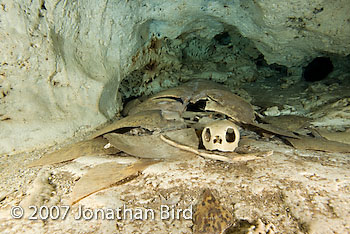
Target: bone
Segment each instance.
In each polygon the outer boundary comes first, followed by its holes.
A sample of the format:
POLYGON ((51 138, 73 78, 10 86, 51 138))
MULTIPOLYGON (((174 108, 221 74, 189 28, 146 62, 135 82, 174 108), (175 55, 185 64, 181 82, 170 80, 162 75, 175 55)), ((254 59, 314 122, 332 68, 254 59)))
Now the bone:
POLYGON ((240 133, 236 125, 230 121, 226 120, 219 120, 208 123, 202 131, 202 139, 204 147, 208 150, 217 150, 227 152, 232 152, 238 147, 238 143, 240 139, 240 133))
MULTIPOLYGON (((192 154, 187 153, 189 152, 184 152, 178 149, 175 149, 162 141, 157 134, 142 136, 133 136, 122 134, 110 133, 103 136, 108 139, 112 146, 128 154, 138 157, 143 158, 166 159, 186 159, 195 156, 192 154)), ((194 129, 190 128, 171 131, 163 133, 168 137, 182 144, 186 144, 192 147, 198 147, 199 141, 194 129)))
POLYGON ((184 145, 178 143, 172 140, 171 140, 163 135, 160 135, 160 139, 172 146, 185 151, 191 152, 204 158, 226 162, 231 163, 241 162, 258 159, 258 158, 263 157, 271 156, 273 153, 273 151, 262 152, 252 153, 242 155, 234 152, 230 153, 231 155, 234 154, 235 156, 234 158, 230 158, 222 155, 211 153, 204 152, 194 148, 184 145))
POLYGON ((100 155, 106 155, 110 154, 112 155, 121 151, 111 146, 109 147, 104 147, 108 144, 108 140, 101 137, 97 137, 97 138, 85 141, 82 141, 65 147, 52 153, 46 154, 41 158, 29 164, 28 166, 31 167, 47 165, 70 161, 83 156, 100 155))

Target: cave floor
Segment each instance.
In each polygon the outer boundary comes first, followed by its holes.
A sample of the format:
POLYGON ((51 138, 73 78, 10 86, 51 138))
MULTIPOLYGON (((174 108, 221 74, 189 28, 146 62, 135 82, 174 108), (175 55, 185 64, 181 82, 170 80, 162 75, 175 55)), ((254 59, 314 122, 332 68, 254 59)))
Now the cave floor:
POLYGON ((42 155, 44 151, 1 157, 0 233, 165 233, 192 233, 193 220, 187 220, 183 218, 162 220, 156 215, 154 220, 131 220, 127 218, 108 220, 96 219, 86 220, 77 218, 79 205, 89 209, 103 208, 115 208, 125 206, 132 209, 145 208, 159 210, 160 204, 182 209, 197 205, 201 192, 208 187, 223 207, 233 214, 233 225, 229 233, 350 233, 350 157, 345 154, 298 150, 286 145, 277 138, 263 141, 254 141, 254 150, 274 150, 273 155, 256 160, 231 164, 208 160, 197 157, 186 160, 156 163, 148 167, 142 174, 128 182, 90 195, 71 207, 64 220, 57 219, 40 220, 29 220, 28 215, 35 211, 26 207, 31 205, 40 207, 45 205, 49 207, 69 205, 71 190, 81 174, 92 165, 105 162, 129 163, 135 161, 133 157, 107 156, 90 156, 54 166, 45 166, 41 168, 27 168, 28 164, 42 155), (15 219, 10 216, 10 207, 20 204, 25 210, 25 218, 15 219))
POLYGON ((251 103, 263 110, 264 110, 270 107, 277 106, 279 110, 288 109, 296 115, 307 115, 312 116, 314 112, 325 104, 341 99, 350 97, 350 80, 348 76, 347 79, 340 81, 336 79, 329 79, 322 81, 313 83, 300 80, 289 83, 284 80, 268 78, 258 80, 253 83, 246 83, 242 86, 247 92, 252 99, 251 103))

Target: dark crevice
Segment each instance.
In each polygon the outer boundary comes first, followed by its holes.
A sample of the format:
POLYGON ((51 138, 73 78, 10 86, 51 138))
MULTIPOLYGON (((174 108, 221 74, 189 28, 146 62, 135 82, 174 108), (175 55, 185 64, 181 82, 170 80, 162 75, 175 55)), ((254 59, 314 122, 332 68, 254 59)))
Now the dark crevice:
POLYGON ((283 76, 286 76, 288 72, 288 70, 286 66, 275 64, 277 63, 273 63, 273 64, 268 65, 269 68, 273 70, 278 72, 279 73, 283 76))
POLYGON ((46 6, 45 5, 45 1, 43 1, 41 5, 41 10, 47 10, 46 6))
POLYGON ((131 132, 134 130, 138 130, 137 131, 142 133, 145 134, 150 134, 153 132, 149 130, 144 128, 132 127, 122 127, 124 128, 120 128, 106 133, 109 133, 114 132, 112 133, 126 134, 135 135, 131 132))
POLYGON ((187 106, 186 111, 190 111, 195 112, 204 111, 206 106, 206 100, 200 100, 194 103, 189 103, 187 106))
POLYGON ((228 32, 223 32, 219 34, 217 34, 214 38, 214 40, 220 45, 229 45, 231 42, 231 38, 228 32))
POLYGON ((264 55, 262 54, 260 54, 254 61, 257 67, 257 68, 264 67, 268 66, 268 65, 265 59, 264 60, 264 55))
POLYGON ((306 81, 311 82, 320 81, 324 79, 332 72, 334 67, 332 62, 330 58, 328 57, 317 57, 308 64, 303 70, 303 77, 306 81))
POLYGON ((133 96, 129 96, 131 97, 124 97, 122 98, 122 102, 124 105, 125 108, 125 104, 129 103, 129 102, 138 98, 139 97, 133 96))

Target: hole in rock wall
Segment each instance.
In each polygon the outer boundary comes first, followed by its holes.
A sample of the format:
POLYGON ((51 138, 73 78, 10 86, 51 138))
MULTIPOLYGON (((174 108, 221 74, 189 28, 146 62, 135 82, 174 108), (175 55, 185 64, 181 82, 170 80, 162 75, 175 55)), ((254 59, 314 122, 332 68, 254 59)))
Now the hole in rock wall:
POLYGON ((314 59, 303 69, 303 76, 306 81, 314 82, 315 81, 319 81, 325 79, 333 70, 333 65, 331 59, 328 57, 318 57, 314 59))

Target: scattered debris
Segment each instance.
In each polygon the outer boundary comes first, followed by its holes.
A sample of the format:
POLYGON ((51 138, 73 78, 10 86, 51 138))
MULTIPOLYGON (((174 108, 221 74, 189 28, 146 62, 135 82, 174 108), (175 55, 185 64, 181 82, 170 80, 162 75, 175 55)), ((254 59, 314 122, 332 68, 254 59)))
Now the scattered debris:
MULTIPOLYGON (((325 139, 336 136, 321 131, 318 137, 311 137, 306 134, 313 130, 307 129, 310 119, 293 115, 281 115, 277 117, 268 116, 255 120, 255 113, 253 108, 250 104, 231 92, 223 86, 216 83, 204 80, 193 80, 182 85, 159 93, 149 97, 141 97, 126 105, 126 109, 123 113, 128 115, 107 125, 90 136, 89 140, 65 147, 53 153, 45 155, 29 166, 37 166, 57 163, 72 160, 82 156, 115 154, 121 151, 138 158, 157 159, 153 161, 142 161, 130 166, 124 166, 117 163, 103 163, 89 170, 87 174, 80 179, 73 190, 72 204, 93 193, 117 184, 134 177, 145 168, 158 160, 184 160, 192 158, 196 155, 209 159, 232 163, 248 161, 273 155, 273 151, 255 152, 240 153, 234 152, 238 146, 241 134, 238 125, 247 131, 252 129, 263 135, 270 134, 287 140, 294 148, 301 149, 319 150, 329 152, 350 152, 350 145, 325 139), (206 150, 217 150, 225 152, 210 152, 206 150), (199 136, 203 136, 200 143, 199 136)), ((218 219, 213 221, 213 230, 221 227, 223 232, 230 224, 225 220, 218 219)), ((207 202, 211 201, 211 192, 205 191, 207 202)), ((337 106, 347 106, 348 102, 344 104, 337 102, 337 106)), ((207 230, 203 226, 197 230, 207 230)), ((210 218, 205 215, 201 220, 210 218)), ((341 138, 349 134, 342 134, 341 138)), ((204 231, 199 233, 211 233, 204 231)))
POLYGON ((349 153, 350 151, 350 144, 346 144, 334 141, 332 141, 319 137, 303 137, 299 139, 291 138, 286 138, 296 149, 309 150, 315 150, 329 152, 349 153))
POLYGON ((310 120, 310 118, 294 115, 281 115, 279 116, 267 116, 263 118, 263 121, 267 123, 286 130, 290 131, 295 132, 301 129, 308 127, 310 120))
POLYGON ((323 105, 316 109, 312 112, 312 116, 314 120, 310 123, 315 127, 325 127, 329 130, 336 131, 345 131, 350 128, 350 98, 348 97, 346 98, 341 98, 323 105))
POLYGON ((330 132, 324 129, 317 129, 316 131, 323 137, 328 140, 333 141, 335 141, 346 144, 350 144, 350 132, 330 132))
POLYGON ((273 116, 275 117, 280 115, 281 114, 279 110, 278 106, 272 106, 274 107, 270 107, 265 110, 267 111, 264 111, 264 114, 267 116, 273 116))
POLYGON ((76 143, 65 147, 52 153, 46 154, 41 158, 39 160, 35 161, 28 165, 30 167, 40 166, 70 161, 83 156, 98 155, 102 155, 115 154, 121 151, 113 147, 105 148, 104 147, 107 143, 108 145, 108 141, 102 137, 98 137, 93 139, 76 143))
POLYGON ((87 174, 80 178, 74 187, 72 193, 71 200, 71 204, 74 204, 78 202, 82 199, 92 194, 107 188, 127 182, 139 175, 139 173, 149 166, 157 162, 154 161, 146 160, 141 160, 131 165, 127 165, 116 163, 111 163, 111 162, 100 164, 87 171, 87 174))
POLYGON ((272 234, 276 233, 276 227, 272 224, 271 223, 266 225, 260 220, 262 219, 258 219, 256 225, 252 225, 249 229, 247 233, 248 234, 272 234))
POLYGON ((253 108, 250 104, 238 96, 229 91, 221 90, 208 90, 207 94, 209 98, 207 104, 205 108, 206 111, 215 111, 226 115, 230 118, 236 122, 241 123, 250 124, 254 122, 255 116, 253 108))
POLYGON ((146 111, 135 114, 115 121, 101 129, 96 132, 90 136, 90 140, 107 133, 113 132, 127 128, 133 128, 140 127, 146 129, 150 131, 163 130, 170 130, 174 129, 183 128, 186 126, 183 120, 174 121, 170 121, 166 119, 162 116, 162 112, 159 110, 153 110, 149 111, 146 111))
POLYGON ((269 156, 273 154, 273 151, 264 152, 252 153, 244 154, 240 154, 233 152, 232 151, 229 155, 235 157, 227 157, 228 153, 225 153, 225 155, 216 154, 212 153, 208 153, 185 145, 182 145, 164 137, 162 134, 160 137, 162 140, 170 145, 182 150, 194 153, 205 158, 215 160, 231 163, 233 163, 241 161, 247 161, 256 159, 260 157, 269 156))
POLYGON ((256 127, 261 130, 266 131, 269 133, 272 133, 280 136, 284 136, 294 138, 299 138, 299 136, 288 130, 277 127, 271 124, 255 123, 250 125, 256 127))
MULTIPOLYGON (((113 133, 108 134, 104 135, 113 146, 131 155, 142 158, 165 159, 184 159, 194 155, 175 148, 162 141, 159 134, 154 134, 141 136, 113 133)), ((193 148, 198 148, 199 141, 194 129, 190 128, 178 130, 165 132, 164 135, 171 139, 193 148)))

